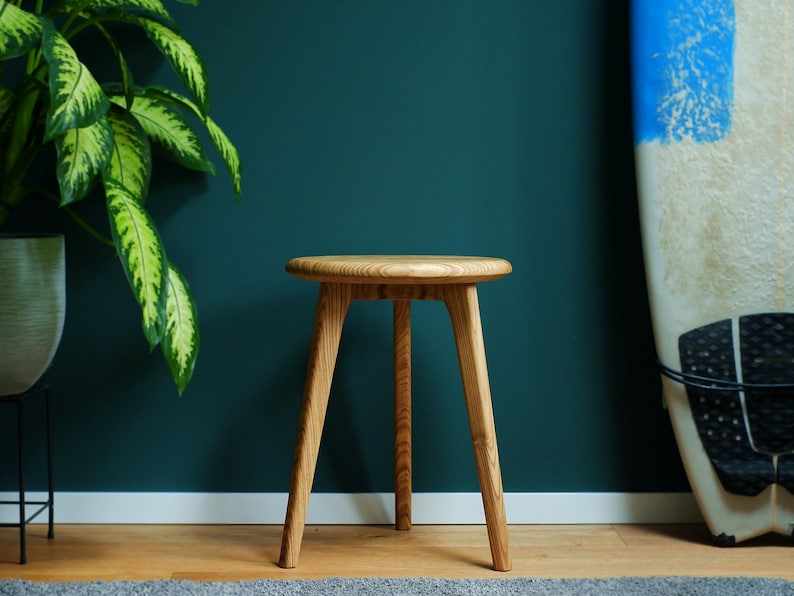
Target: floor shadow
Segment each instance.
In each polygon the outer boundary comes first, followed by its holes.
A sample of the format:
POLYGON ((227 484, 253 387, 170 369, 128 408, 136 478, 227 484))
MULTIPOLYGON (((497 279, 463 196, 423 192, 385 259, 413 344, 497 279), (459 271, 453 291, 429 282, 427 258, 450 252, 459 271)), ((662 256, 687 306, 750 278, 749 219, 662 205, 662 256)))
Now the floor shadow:
POLYGON ((721 546, 716 544, 713 536, 705 523, 691 523, 687 524, 654 524, 642 525, 643 533, 680 541, 715 547, 715 549, 755 548, 760 547, 794 547, 794 539, 790 536, 786 536, 775 533, 770 533, 743 541, 733 546, 721 546))

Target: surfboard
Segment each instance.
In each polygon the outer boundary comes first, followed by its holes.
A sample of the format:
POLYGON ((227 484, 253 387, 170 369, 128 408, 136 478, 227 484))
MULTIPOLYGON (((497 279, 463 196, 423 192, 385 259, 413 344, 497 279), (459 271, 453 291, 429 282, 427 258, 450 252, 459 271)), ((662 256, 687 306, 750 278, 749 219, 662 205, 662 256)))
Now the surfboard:
POLYGON ((631 32, 635 154, 645 266, 653 326, 665 400, 688 479, 703 516, 718 544, 728 545, 770 532, 791 535, 794 528, 794 0, 632 0, 631 32))

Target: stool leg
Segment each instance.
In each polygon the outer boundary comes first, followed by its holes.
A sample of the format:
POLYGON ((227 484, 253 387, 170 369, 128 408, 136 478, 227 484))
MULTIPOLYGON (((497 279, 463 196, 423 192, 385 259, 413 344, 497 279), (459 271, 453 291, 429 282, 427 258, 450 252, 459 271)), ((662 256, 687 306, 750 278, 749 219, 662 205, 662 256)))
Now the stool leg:
POLYGON ((346 284, 330 284, 322 283, 320 289, 316 311, 295 453, 279 563, 282 568, 292 568, 296 566, 302 540, 309 498, 314 477, 322 432, 344 319, 351 302, 351 286, 346 284))
POLYGON ((412 456, 411 401, 411 343, 410 300, 395 300, 393 304, 394 350, 394 388, 395 434, 394 438, 395 454, 395 526, 397 530, 411 530, 412 456))
POLYGON ((499 571, 509 571, 512 567, 508 545, 508 535, 496 436, 476 286, 472 284, 444 286, 444 301, 449 311, 456 341, 475 456, 494 568, 499 571))

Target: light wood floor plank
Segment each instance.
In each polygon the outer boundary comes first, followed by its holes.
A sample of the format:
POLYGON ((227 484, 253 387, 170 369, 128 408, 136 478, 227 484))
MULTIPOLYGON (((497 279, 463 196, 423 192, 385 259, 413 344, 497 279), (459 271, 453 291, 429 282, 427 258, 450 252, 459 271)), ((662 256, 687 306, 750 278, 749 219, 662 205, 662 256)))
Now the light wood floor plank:
POLYGON ((415 526, 409 531, 396 531, 390 526, 307 526, 298 568, 287 570, 277 567, 282 527, 273 525, 258 526, 98 525, 57 525, 55 540, 46 540, 46 526, 36 524, 28 528, 28 565, 18 565, 18 532, 13 529, 0 529, 0 579, 18 578, 39 581, 62 581, 176 579, 207 581, 232 581, 258 578, 305 579, 341 576, 488 578, 527 576, 560 578, 670 575, 775 577, 794 580, 792 539, 774 535, 750 541, 728 549, 714 546, 704 525, 517 525, 509 527, 514 570, 504 574, 490 569, 490 552, 485 526, 415 526))

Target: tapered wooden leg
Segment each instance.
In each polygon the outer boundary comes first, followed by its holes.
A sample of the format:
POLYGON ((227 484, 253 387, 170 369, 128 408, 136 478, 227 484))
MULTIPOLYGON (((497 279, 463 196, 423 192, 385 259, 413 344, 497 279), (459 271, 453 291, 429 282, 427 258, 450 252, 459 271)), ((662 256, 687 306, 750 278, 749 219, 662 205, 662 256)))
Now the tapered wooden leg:
POLYGON ((476 286, 472 284, 444 286, 444 301, 449 311, 456 341, 475 456, 494 568, 499 571, 509 571, 512 567, 509 551, 507 525, 495 428, 476 286))
POLYGON ((395 300, 393 304, 394 348, 394 377, 395 421, 395 526, 397 530, 409 530, 411 525, 412 462, 411 438, 411 345, 410 300, 395 300))
POLYGON ((297 564, 302 540, 309 498, 314 477, 322 432, 344 319, 351 302, 351 287, 346 284, 323 283, 320 287, 301 412, 279 563, 282 568, 293 568, 297 564))

